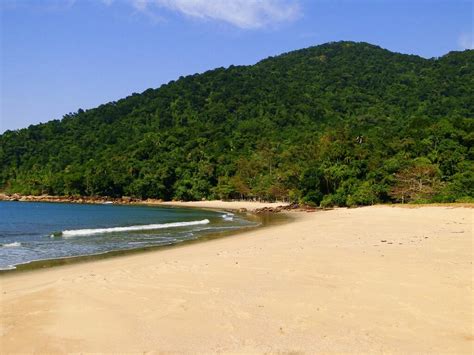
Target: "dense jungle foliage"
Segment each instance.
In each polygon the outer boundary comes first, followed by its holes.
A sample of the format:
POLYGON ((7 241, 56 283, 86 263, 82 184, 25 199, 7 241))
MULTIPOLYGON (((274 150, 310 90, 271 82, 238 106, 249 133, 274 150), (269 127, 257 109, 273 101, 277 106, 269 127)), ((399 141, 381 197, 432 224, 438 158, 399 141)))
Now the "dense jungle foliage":
POLYGON ((160 87, 88 110, 67 114, 61 119, 15 131, 8 131, 0 136, 0 189, 8 193, 70 195, 132 196, 142 198, 197 200, 205 198, 287 200, 325 206, 363 205, 381 202, 437 202, 472 201, 474 194, 473 150, 474 132, 474 51, 452 52, 440 58, 426 59, 417 56, 394 53, 366 43, 338 42, 308 48, 269 58, 251 66, 231 66, 181 78, 160 87))

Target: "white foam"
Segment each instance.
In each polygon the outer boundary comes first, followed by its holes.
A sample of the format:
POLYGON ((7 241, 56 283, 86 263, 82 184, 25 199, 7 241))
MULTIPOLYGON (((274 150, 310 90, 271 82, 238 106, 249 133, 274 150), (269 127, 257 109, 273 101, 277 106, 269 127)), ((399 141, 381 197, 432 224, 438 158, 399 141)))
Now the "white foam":
POLYGON ((1 246, 7 248, 17 247, 21 247, 21 243, 19 242, 14 242, 10 243, 4 244, 1 246))
POLYGON ((171 228, 190 226, 197 225, 201 225, 210 223, 209 219, 204 219, 204 220, 184 222, 179 222, 159 224, 139 225, 135 226, 119 227, 105 228, 89 229, 67 230, 64 231, 60 234, 64 237, 69 237, 90 235, 97 234, 117 232, 139 231, 144 230, 151 230, 171 228))
POLYGON ((0 269, 1 271, 12 270, 16 269, 16 266, 12 265, 9 265, 5 267, 0 267, 0 269))
POLYGON ((234 214, 232 213, 224 213, 226 214, 222 215, 222 218, 227 221, 232 221, 234 216, 234 214))

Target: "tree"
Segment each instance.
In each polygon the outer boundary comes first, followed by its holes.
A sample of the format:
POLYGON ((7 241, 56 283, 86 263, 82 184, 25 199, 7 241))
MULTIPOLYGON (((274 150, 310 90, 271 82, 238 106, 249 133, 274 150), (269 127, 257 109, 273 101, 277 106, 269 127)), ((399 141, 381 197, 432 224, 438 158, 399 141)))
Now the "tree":
POLYGON ((427 199, 438 193, 442 185, 439 179, 439 168, 435 165, 425 163, 421 163, 406 168, 395 174, 395 178, 396 182, 394 187, 390 190, 390 195, 397 200, 403 203, 415 200, 423 199, 427 199))
POLYGON ((474 101, 472 95, 474 80, 474 51, 452 52, 434 60, 394 53, 368 43, 336 42, 303 49, 260 61, 257 65, 222 68, 181 78, 159 87, 90 109, 67 114, 63 118, 0 135, 0 190, 7 192, 99 195, 172 199, 233 198, 248 199, 281 199, 328 206, 359 205, 393 201, 467 201, 474 197, 472 164, 474 160, 474 101))

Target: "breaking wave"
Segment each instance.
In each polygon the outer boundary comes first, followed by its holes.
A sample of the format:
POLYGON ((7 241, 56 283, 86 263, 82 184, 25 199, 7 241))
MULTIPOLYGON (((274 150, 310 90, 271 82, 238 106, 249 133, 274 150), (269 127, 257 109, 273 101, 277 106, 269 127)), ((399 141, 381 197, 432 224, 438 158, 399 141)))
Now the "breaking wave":
POLYGON ((234 217, 234 214, 232 213, 224 213, 226 214, 222 215, 222 218, 227 221, 232 221, 234 217))
POLYGON ((5 248, 20 247, 21 247, 21 243, 19 242, 11 242, 13 243, 2 244, 1 246, 5 248))
POLYGON ((54 236, 72 237, 106 233, 119 232, 139 231, 146 230, 151 230, 171 228, 182 227, 197 225, 203 225, 211 222, 207 219, 202 220, 185 222, 178 222, 158 224, 141 225, 122 227, 101 228, 91 229, 65 230, 60 233, 54 234, 54 236))

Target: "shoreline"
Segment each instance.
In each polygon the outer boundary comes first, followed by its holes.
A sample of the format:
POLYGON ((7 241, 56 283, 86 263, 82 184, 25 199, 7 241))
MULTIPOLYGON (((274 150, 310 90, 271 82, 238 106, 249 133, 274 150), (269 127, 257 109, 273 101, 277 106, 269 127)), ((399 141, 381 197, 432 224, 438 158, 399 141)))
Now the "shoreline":
MULTIPOLYGON (((259 211, 269 209, 273 211, 276 207, 283 206, 278 203, 245 202, 241 201, 234 202, 216 201, 182 202, 175 201, 173 202, 133 203, 124 204, 117 202, 113 203, 116 205, 131 205, 157 207, 165 207, 188 208, 210 210, 218 212, 229 211, 239 214, 244 218, 258 222, 258 225, 250 227, 244 227, 234 230, 207 233, 196 239, 192 239, 172 244, 120 250, 112 250, 96 254, 81 255, 75 256, 67 256, 58 258, 35 260, 26 263, 15 265, 10 269, 0 269, 0 278, 5 275, 28 272, 70 265, 92 262, 109 258, 122 257, 129 255, 161 251, 209 241, 212 240, 250 232, 254 230, 270 226, 281 222, 281 220, 290 221, 289 216, 281 214, 277 217, 275 213, 262 213, 259 211)), ((61 197, 56 197, 61 200, 54 199, 50 200, 29 200, 25 199, 21 200, 7 200, 5 201, 26 202, 65 203, 75 203, 61 197)), ((74 202, 80 204, 101 204, 95 200, 91 200, 88 202, 74 202)))
POLYGON ((284 212, 292 218, 291 222, 253 230, 235 236, 154 252, 110 258, 33 272, 6 275, 1 278, 0 342, 5 352, 138 352, 151 351, 174 352, 437 352, 471 353, 474 337, 472 330, 472 262, 473 258, 472 209, 457 207, 422 207, 411 209, 381 206, 352 209, 338 209, 316 213, 284 212))
POLYGON ((159 204, 163 201, 159 199, 152 199, 142 200, 130 197, 124 197, 118 198, 98 196, 69 196, 39 195, 24 195, 16 193, 10 194, 0 193, 0 201, 34 202, 43 202, 66 203, 89 204, 104 204, 108 203, 124 205, 139 204, 159 204))
MULTIPOLYGON (((212 232, 195 239, 191 239, 176 243, 171 244, 119 250, 112 250, 96 254, 72 256, 48 259, 34 260, 26 263, 14 265, 14 268, 8 269, 0 269, 0 281, 3 276, 20 273, 31 272, 70 265, 88 263, 111 258, 118 258, 138 254, 151 253, 163 251, 170 249, 184 247, 199 243, 203 243, 222 238, 231 237, 241 234, 252 232, 258 229, 267 228, 277 224, 289 223, 292 217, 287 214, 281 214, 277 215, 271 213, 267 215, 256 214, 251 212, 246 212, 247 218, 258 220, 259 224, 255 226, 249 226, 227 231, 212 232)), ((209 208, 210 210, 221 211, 220 209, 209 208)), ((181 207, 184 208, 202 208, 196 207, 181 207)), ((236 213, 240 212, 232 209, 236 213)))

